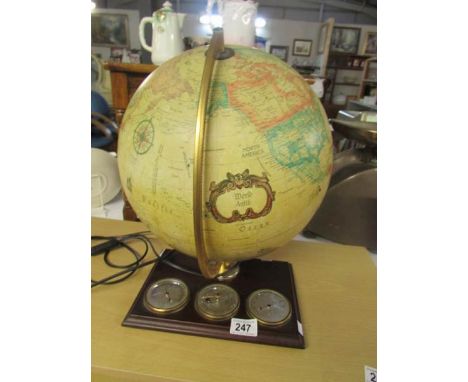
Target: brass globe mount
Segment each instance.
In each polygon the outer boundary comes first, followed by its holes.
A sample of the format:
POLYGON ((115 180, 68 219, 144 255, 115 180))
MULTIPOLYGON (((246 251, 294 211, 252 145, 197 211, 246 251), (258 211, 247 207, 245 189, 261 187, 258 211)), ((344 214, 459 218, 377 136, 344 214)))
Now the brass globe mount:
POLYGON ((206 119, 211 81, 216 60, 223 60, 231 57, 235 54, 233 50, 224 46, 224 38, 222 28, 214 28, 212 38, 205 55, 206 57, 201 81, 196 123, 194 151, 193 182, 193 217, 194 235, 197 258, 199 268, 205 278, 212 279, 227 272, 233 267, 235 263, 214 260, 208 258, 205 242, 203 222, 203 171, 204 153, 206 130, 206 119))

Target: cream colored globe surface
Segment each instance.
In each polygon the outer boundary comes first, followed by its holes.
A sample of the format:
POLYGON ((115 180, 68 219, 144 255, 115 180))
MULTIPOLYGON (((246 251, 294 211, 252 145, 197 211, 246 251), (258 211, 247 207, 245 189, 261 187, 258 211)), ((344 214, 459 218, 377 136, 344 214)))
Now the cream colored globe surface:
MULTIPOLYGON (((203 228, 208 258, 226 261, 242 260, 263 255, 287 243, 305 227, 321 203, 329 183, 332 166, 332 139, 326 116, 320 102, 299 74, 275 56, 259 50, 237 46, 230 46, 235 53, 233 57, 216 61, 209 96, 203 170, 203 228)), ((161 65, 142 83, 130 101, 121 125, 118 142, 118 163, 123 189, 131 205, 142 222, 156 235, 172 247, 188 255, 196 256, 192 207, 194 141, 200 86, 207 47, 200 47, 186 52, 161 65)))

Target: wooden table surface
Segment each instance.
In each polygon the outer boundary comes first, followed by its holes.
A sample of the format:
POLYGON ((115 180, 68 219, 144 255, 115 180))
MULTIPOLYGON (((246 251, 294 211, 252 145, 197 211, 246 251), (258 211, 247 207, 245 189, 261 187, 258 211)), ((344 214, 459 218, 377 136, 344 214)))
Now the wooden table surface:
MULTIPOLYGON (((99 286, 92 289, 92 371, 93 381, 212 381, 220 382, 235 381, 364 381, 364 365, 376 367, 376 268, 364 248, 331 244, 315 244, 294 241, 264 258, 290 261, 293 266, 306 345, 306 350, 253 344, 124 327, 121 323, 151 268, 142 269, 122 283, 108 286, 99 286)), ((142 223, 92 218, 92 232, 96 235, 114 235, 147 230, 142 223)), ((112 273, 99 257, 92 258, 92 276, 97 279, 112 273)), ((156 242, 157 248, 162 248, 164 244, 156 242)))

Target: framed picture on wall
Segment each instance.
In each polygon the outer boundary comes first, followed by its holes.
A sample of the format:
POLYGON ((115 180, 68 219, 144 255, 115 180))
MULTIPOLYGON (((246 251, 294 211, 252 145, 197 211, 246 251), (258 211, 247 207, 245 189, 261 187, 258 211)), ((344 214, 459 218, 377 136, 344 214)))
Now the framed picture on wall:
POLYGON ((282 60, 286 62, 287 62, 288 56, 288 51, 289 47, 287 46, 270 45, 270 53, 276 56, 282 60))
POLYGON ((333 29, 330 48, 331 52, 346 53, 352 54, 356 54, 358 50, 361 30, 360 28, 344 27, 334 27, 333 29))
POLYGON ((377 53, 377 32, 367 32, 365 37, 362 54, 367 55, 376 55, 377 53))
POLYGON ((129 39, 129 27, 128 16, 124 14, 93 13, 91 21, 92 33, 91 32, 92 41, 92 45, 110 47, 124 47, 128 48, 130 46, 129 39))
POLYGON ((319 38, 318 53, 319 54, 323 53, 325 49, 325 44, 327 37, 328 33, 329 25, 330 24, 326 23, 321 26, 319 38))
POLYGON ((293 44, 293 48, 292 55, 297 56, 310 56, 312 50, 312 46, 313 40, 294 39, 293 44))

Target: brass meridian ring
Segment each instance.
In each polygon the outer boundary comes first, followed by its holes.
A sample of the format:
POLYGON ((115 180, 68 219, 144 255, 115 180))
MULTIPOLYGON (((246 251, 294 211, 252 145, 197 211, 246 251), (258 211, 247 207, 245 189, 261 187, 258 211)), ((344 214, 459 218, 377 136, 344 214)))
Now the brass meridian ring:
POLYGON ((227 262, 213 260, 209 260, 206 250, 203 228, 203 213, 202 209, 204 205, 203 200, 203 160, 206 125, 206 117, 209 92, 214 65, 221 52, 225 50, 224 45, 223 32, 222 28, 214 28, 211 42, 206 53, 206 57, 200 87, 200 94, 197 114, 194 151, 193 182, 193 220, 195 245, 198 263, 200 269, 204 277, 210 279, 214 278, 224 273, 229 269, 231 264, 227 262))

